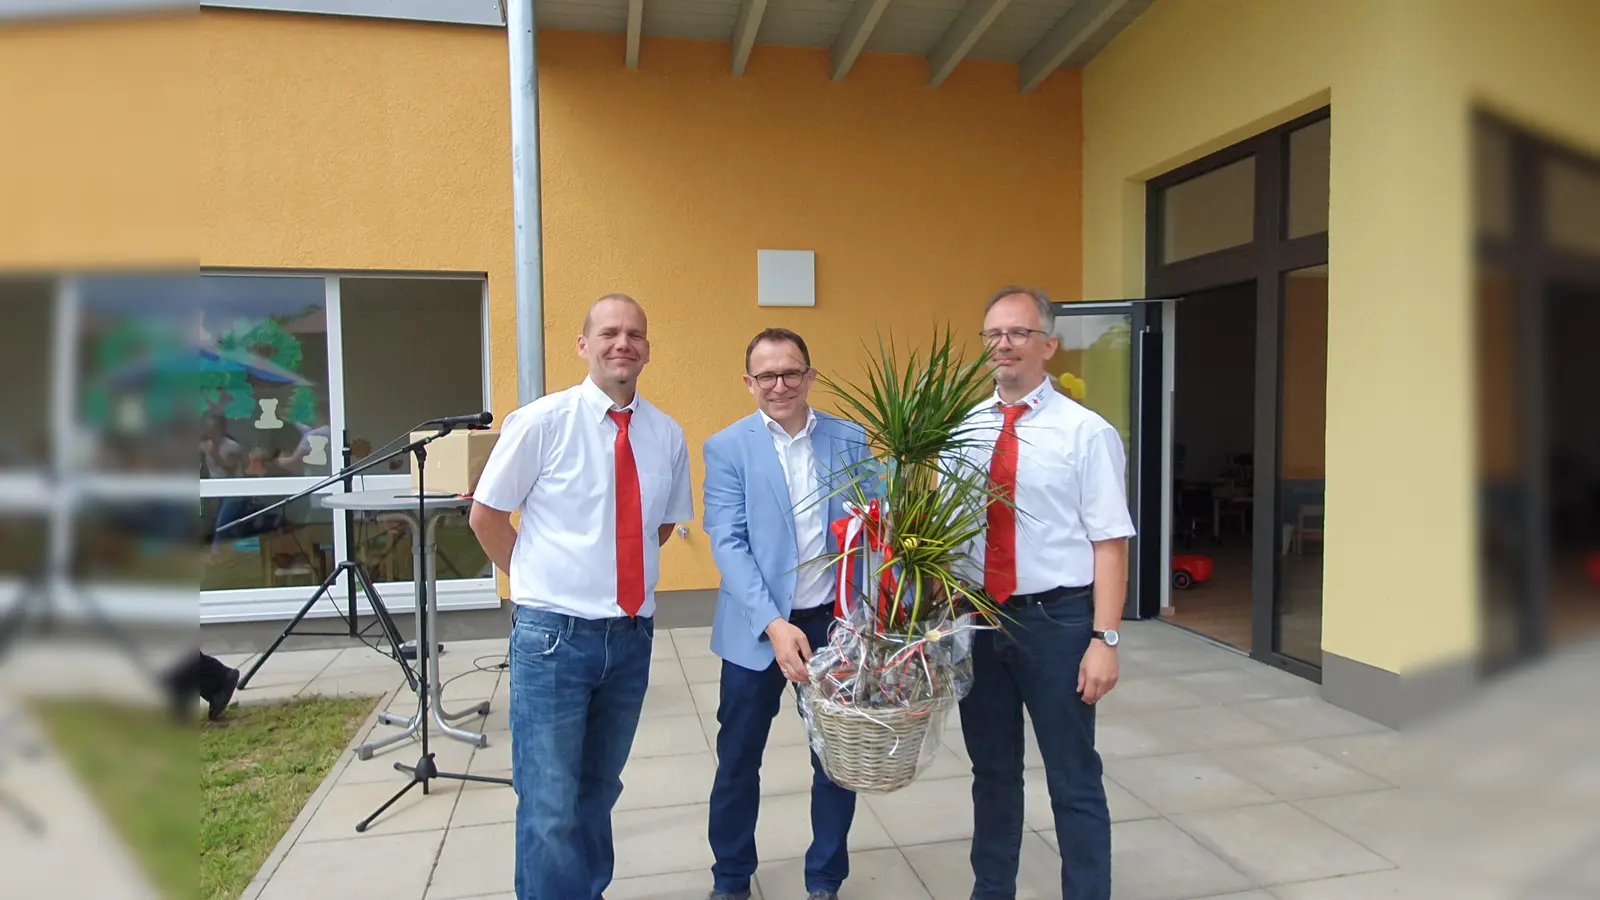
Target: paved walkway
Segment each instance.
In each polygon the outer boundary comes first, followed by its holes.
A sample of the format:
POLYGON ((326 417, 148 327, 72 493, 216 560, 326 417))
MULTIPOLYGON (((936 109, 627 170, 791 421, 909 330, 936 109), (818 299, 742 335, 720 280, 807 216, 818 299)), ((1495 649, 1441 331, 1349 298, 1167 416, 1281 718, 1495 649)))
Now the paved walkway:
MULTIPOLYGON (((1326 900, 1388 896, 1402 874, 1384 846, 1385 818, 1373 812, 1395 797, 1399 776, 1398 734, 1318 700, 1315 685, 1271 669, 1162 623, 1130 623, 1122 655, 1122 683, 1102 707, 1098 741, 1105 760, 1114 828, 1116 900, 1187 900, 1191 898, 1326 900)), ((406 781, 391 763, 413 761, 417 748, 408 742, 364 762, 348 756, 287 838, 288 852, 270 861, 246 898, 265 900, 511 900, 514 796, 507 787, 443 782, 427 797, 416 789, 361 836, 353 826, 406 781)), ((658 634, 650 690, 616 818, 618 872, 607 900, 701 900, 709 886, 710 851, 705 836, 720 661, 710 653, 708 628, 658 634)), ((965 900, 972 884, 966 856, 971 833, 970 780, 957 722, 952 721, 938 760, 917 783, 892 795, 864 797, 852 833, 852 874, 843 895, 850 900, 965 900)), ((805 733, 790 701, 776 723, 763 772, 758 897, 803 898, 800 860, 809 838, 805 733)), ((491 698, 493 711, 475 726, 490 733, 490 746, 477 750, 451 739, 437 740, 439 765, 446 770, 509 775, 508 682, 499 672, 474 670, 501 661, 504 641, 452 643, 444 660, 447 709, 491 698)), ((391 662, 362 647, 280 654, 266 664, 242 702, 302 693, 387 693, 391 709, 415 708, 411 695, 398 691, 391 662)), ((1021 898, 1058 898, 1058 852, 1037 752, 1030 747, 1021 898)))

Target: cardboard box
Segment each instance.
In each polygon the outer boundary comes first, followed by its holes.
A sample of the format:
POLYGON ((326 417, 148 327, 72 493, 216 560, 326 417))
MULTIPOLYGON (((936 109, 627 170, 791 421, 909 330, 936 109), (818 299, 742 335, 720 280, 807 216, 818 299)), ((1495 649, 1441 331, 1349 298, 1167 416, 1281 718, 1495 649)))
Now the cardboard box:
MULTIPOLYGON (((473 492, 499 435, 498 430, 458 430, 435 440, 426 447, 426 468, 424 489, 430 494, 449 494, 468 495, 473 492)), ((435 432, 412 432, 411 440, 426 437, 435 432)), ((414 490, 418 485, 418 477, 413 467, 411 486, 414 490)))

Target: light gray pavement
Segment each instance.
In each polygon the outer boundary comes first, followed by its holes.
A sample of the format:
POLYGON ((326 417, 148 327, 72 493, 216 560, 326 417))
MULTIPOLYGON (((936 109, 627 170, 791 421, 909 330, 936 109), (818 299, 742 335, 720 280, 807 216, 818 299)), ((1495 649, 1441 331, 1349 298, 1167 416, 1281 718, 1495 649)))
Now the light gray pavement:
MULTIPOLYGON (((1519 803, 1448 787, 1445 766, 1410 768, 1398 733, 1320 701, 1316 686, 1161 623, 1129 623, 1122 655, 1122 683, 1102 705, 1098 732, 1113 820, 1115 900, 1366 900, 1370 898, 1586 897, 1600 875, 1581 842, 1595 836, 1592 799, 1600 788, 1591 755, 1575 755, 1578 766, 1554 801, 1523 802, 1525 828, 1484 830, 1481 851, 1443 865, 1437 834, 1464 821, 1493 825, 1519 803), (1592 793, 1573 798, 1573 783, 1592 793)), ((428 796, 415 789, 362 835, 353 826, 406 782, 391 764, 416 761, 417 744, 402 743, 365 762, 346 755, 246 895, 246 900, 512 900, 514 793, 506 787, 443 781, 428 796)), ((709 885, 706 819, 712 776, 719 661, 710 653, 708 628, 658 633, 650 690, 616 815, 617 877, 607 900, 702 900, 709 885)), ((917 783, 892 795, 863 797, 852 833, 852 874, 842 894, 848 900, 965 900, 972 884, 966 856, 971 835, 970 775, 954 715, 937 759, 917 783)), ((775 726, 763 771, 758 897, 802 898, 801 859, 809 838, 805 733, 790 696, 775 726)), ((434 736, 441 769, 509 776, 508 681, 501 672, 474 670, 503 660, 504 640, 451 643, 443 663, 447 709, 490 698, 491 714, 464 722, 490 734, 484 749, 434 736)), ((280 653, 266 664, 241 703, 308 693, 385 693, 391 709, 415 709, 391 664, 364 647, 280 653)), ((1059 898, 1059 858, 1038 753, 1029 747, 1027 812, 1019 898, 1059 898)), ((1470 765, 1458 754, 1447 757, 1461 776, 1500 788, 1516 761, 1495 756, 1470 765)), ((1546 736, 1586 751, 1591 733, 1568 730, 1546 736)), ((1575 690, 1570 700, 1593 707, 1593 694, 1575 690)))

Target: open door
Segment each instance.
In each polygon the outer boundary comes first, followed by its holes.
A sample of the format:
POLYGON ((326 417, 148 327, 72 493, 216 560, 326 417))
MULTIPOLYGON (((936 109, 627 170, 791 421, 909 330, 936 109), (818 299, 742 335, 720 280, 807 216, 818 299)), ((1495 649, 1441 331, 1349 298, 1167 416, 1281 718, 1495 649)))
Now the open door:
POLYGON ((1122 436, 1127 459, 1129 505, 1138 534, 1130 544, 1129 592, 1124 619, 1154 618, 1160 613, 1168 583, 1171 491, 1170 460, 1162 321, 1166 300, 1130 300, 1109 302, 1055 304, 1055 333, 1061 346, 1047 367, 1060 390, 1108 420, 1122 436))

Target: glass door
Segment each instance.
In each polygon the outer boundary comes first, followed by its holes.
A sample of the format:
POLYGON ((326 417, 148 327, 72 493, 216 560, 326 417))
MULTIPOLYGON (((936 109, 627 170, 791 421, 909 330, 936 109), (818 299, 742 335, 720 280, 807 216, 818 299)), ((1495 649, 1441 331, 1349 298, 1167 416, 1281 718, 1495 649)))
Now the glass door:
POLYGON ((1138 301, 1054 304, 1056 316, 1054 330, 1060 346, 1046 367, 1058 390, 1106 419, 1121 435, 1127 463, 1127 496, 1139 536, 1130 543, 1130 574, 1126 619, 1156 616, 1163 600, 1165 563, 1162 536, 1165 532, 1161 471, 1164 463, 1162 396, 1161 301, 1138 301))

